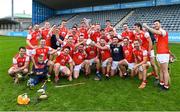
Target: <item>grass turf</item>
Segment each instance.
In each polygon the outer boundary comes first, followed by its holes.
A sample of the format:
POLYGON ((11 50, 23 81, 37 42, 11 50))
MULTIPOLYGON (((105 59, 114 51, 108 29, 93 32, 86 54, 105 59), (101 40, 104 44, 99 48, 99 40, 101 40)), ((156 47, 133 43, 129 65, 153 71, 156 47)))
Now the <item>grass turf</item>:
MULTIPOLYGON (((16 53, 18 51, 18 47, 25 45, 25 38, 12 37, 8 37, 0 36, 0 77, 1 75, 0 82, 0 110, 21 110, 25 111, 32 110, 32 111, 39 110, 43 111, 54 110, 82 110, 80 111, 89 110, 102 110, 100 111, 109 110, 109 111, 116 110, 125 110, 130 111, 135 110, 133 111, 142 110, 159 110, 163 111, 168 110, 180 110, 179 97, 180 99, 180 70, 178 66, 180 66, 180 62, 178 61, 170 65, 171 71, 171 82, 172 86, 169 91, 163 92, 165 91, 160 91, 159 87, 153 87, 153 77, 148 78, 148 82, 147 87, 143 90, 139 90, 137 86, 141 83, 137 78, 131 79, 129 78, 124 80, 119 78, 118 76, 113 77, 109 80, 95 81, 93 80, 94 76, 93 73, 89 79, 85 79, 82 75, 79 79, 69 82, 65 79, 60 79, 60 85, 65 84, 72 84, 80 82, 85 82, 85 84, 71 87, 55 88, 52 82, 47 84, 47 91, 49 98, 46 100, 38 102, 36 99, 37 95, 36 91, 42 85, 40 84, 33 90, 29 90, 26 86, 26 81, 22 82, 18 85, 14 85, 11 77, 7 73, 8 68, 10 67, 12 62, 12 58, 16 53), (31 104, 24 106, 18 105, 16 100, 18 95, 23 93, 28 93, 31 99, 31 104)), ((170 47, 173 53, 178 57, 180 56, 180 48, 179 44, 170 44, 170 47)))

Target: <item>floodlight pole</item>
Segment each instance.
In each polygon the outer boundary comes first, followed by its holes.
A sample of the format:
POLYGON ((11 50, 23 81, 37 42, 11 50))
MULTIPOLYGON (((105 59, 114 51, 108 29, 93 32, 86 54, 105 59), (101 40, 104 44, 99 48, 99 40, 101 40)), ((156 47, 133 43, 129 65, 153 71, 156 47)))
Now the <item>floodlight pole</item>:
POLYGON ((12 12, 11 19, 14 20, 14 0, 10 1, 12 2, 12 11, 11 14, 12 12))

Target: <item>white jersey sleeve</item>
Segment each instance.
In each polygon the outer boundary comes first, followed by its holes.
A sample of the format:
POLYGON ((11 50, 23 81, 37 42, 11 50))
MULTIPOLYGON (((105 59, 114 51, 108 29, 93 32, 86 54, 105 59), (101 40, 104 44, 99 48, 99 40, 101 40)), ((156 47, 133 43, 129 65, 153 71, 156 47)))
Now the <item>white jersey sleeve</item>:
POLYGON ((70 58, 68 62, 71 63, 73 61, 71 57, 69 55, 70 58))
POLYGON ((28 40, 32 39, 32 38, 31 34, 28 34, 27 37, 28 40))
POLYGON ((17 61, 14 57, 13 60, 13 64, 17 64, 17 61))
POLYGON ((33 49, 31 53, 33 54, 31 55, 36 55, 36 49, 33 49))
POLYGON ((57 53, 58 57, 61 53, 59 50, 57 53))
POLYGON ((144 36, 145 38, 149 38, 150 36, 149 32, 145 32, 144 36))
POLYGON ((26 56, 26 60, 24 61, 29 62, 30 61, 29 56, 26 56))
POLYGON ((160 29, 161 33, 163 37, 166 36, 166 31, 162 29, 160 29))
POLYGON ((147 50, 143 50, 143 56, 147 56, 147 50))

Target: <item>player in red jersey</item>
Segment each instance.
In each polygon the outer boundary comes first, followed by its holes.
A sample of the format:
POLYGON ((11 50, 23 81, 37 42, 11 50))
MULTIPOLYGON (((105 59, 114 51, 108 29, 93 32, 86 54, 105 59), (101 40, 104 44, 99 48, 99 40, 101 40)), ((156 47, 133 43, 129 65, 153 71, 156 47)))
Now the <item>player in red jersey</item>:
POLYGON ((149 33, 146 28, 143 28, 143 32, 144 31, 146 36, 144 37, 147 37, 150 42, 148 43, 150 43, 149 46, 151 46, 152 44, 152 48, 149 53, 148 51, 149 56, 150 54, 150 59, 151 65, 153 69, 153 71, 146 76, 154 75, 152 76, 154 76, 156 80, 155 81, 156 84, 159 83, 158 69, 156 64, 155 61, 155 55, 151 38, 149 33))
POLYGON ((128 38, 131 44, 132 42, 133 44, 134 38, 134 36, 133 31, 132 31, 128 28, 128 24, 126 23, 124 23, 123 26, 123 33, 122 31, 121 36, 123 41, 123 38, 128 38))
POLYGON ((107 46, 107 44, 104 38, 100 38, 100 40, 98 44, 94 43, 93 44, 98 48, 101 61, 102 65, 101 64, 102 70, 102 72, 106 77, 108 80, 110 77, 110 73, 112 60, 109 46, 107 46))
POLYGON ((146 79, 147 71, 150 66, 149 57, 147 51, 147 50, 142 47, 140 41, 142 40, 135 40, 134 42, 134 46, 133 53, 135 60, 135 64, 133 68, 133 72, 134 74, 138 74, 140 80, 142 80, 142 82, 140 86, 138 87, 141 89, 145 88, 146 86, 147 81, 146 79))
POLYGON ((72 35, 69 35, 66 42, 62 43, 64 44, 62 47, 63 49, 68 46, 69 47, 70 47, 69 55, 72 57, 73 55, 74 50, 75 52, 75 46, 74 41, 72 35))
POLYGON ((106 34, 104 29, 101 29, 100 32, 100 36, 104 38, 105 38, 106 42, 108 43, 109 42, 108 35, 109 34, 106 34))
POLYGON ((41 31, 42 38, 46 40, 46 46, 51 46, 51 38, 49 34, 50 30, 50 23, 49 22, 45 22, 44 27, 41 31))
POLYGON ((26 55, 26 49, 25 47, 21 47, 19 48, 19 52, 13 59, 13 66, 8 70, 8 74, 14 78, 14 83, 17 83, 22 76, 21 73, 24 75, 28 73, 29 60, 29 56, 26 55))
POLYGON ((113 30, 110 30, 108 34, 107 35, 109 45, 111 42, 112 44, 113 38, 114 36, 118 37, 119 40, 118 34, 117 36, 116 32, 115 34, 113 30))
POLYGON ((40 30, 39 29, 39 25, 35 25, 33 29, 35 30, 30 34, 28 34, 26 42, 27 44, 27 48, 26 46, 27 50, 26 51, 28 56, 31 56, 32 54, 32 50, 38 46, 38 41, 41 37, 40 30))
POLYGON ((66 27, 67 21, 66 20, 62 20, 59 30, 59 36, 64 39, 68 32, 68 28, 66 27))
POLYGON ((50 47, 46 46, 46 42, 45 39, 41 39, 40 42, 39 46, 33 50, 32 55, 32 61, 34 65, 35 68, 37 68, 39 67, 35 64, 39 61, 38 60, 39 55, 43 55, 44 57, 43 58, 47 65, 48 67, 49 65, 49 73, 47 74, 48 78, 49 82, 50 81, 50 77, 53 67, 54 63, 50 60, 49 61, 49 56, 55 53, 56 52, 58 51, 56 50, 54 50, 50 47))
POLYGON ((89 73, 91 73, 91 66, 94 64, 96 64, 96 75, 95 80, 101 80, 100 67, 100 61, 98 55, 98 51, 97 47, 94 46, 90 44, 88 45, 87 45, 85 49, 87 56, 87 58, 85 58, 89 61, 90 65, 89 69, 89 73))
POLYGON ((84 49, 84 44, 82 44, 78 46, 77 49, 73 54, 73 60, 75 64, 74 69, 73 76, 76 80, 79 76, 79 75, 81 68, 85 68, 85 77, 88 77, 89 71, 89 62, 90 61, 86 60, 87 55, 84 49))
POLYGON ((111 31, 109 30, 113 30, 114 34, 117 34, 116 30, 112 25, 110 20, 106 20, 106 28, 104 29, 107 34, 111 31))
POLYGON ((30 25, 28 28, 28 34, 31 34, 33 31, 33 27, 30 25))
POLYGON ((152 44, 152 42, 151 38, 149 34, 145 29, 143 31, 142 25, 139 23, 135 23, 134 27, 135 31, 135 35, 134 33, 136 39, 140 39, 141 40, 141 44, 143 48, 145 48, 148 52, 149 57, 150 55, 150 60, 153 70, 153 74, 157 80, 159 79, 158 75, 158 71, 157 67, 155 63, 155 59, 154 58, 155 56, 152 44))
POLYGON ((93 26, 89 29, 88 33, 91 40, 97 43, 99 40, 101 36, 100 29, 101 31, 101 26, 98 24, 94 25, 91 25, 93 26))
POLYGON ((169 56, 170 58, 168 43, 168 32, 163 29, 162 29, 161 25, 160 20, 155 20, 154 23, 154 29, 149 27, 148 25, 144 23, 143 26, 149 30, 149 31, 153 33, 156 39, 157 43, 157 53, 156 57, 158 62, 160 66, 160 84, 163 89, 168 90, 169 88, 169 82, 170 78, 168 70, 169 56))
POLYGON ((57 57, 56 57, 54 66, 55 78, 55 83, 58 83, 59 79, 59 72, 63 73, 64 75, 68 76, 68 80, 71 81, 72 81, 73 64, 73 63, 72 59, 69 54, 70 48, 71 47, 66 46, 60 53, 60 51, 56 53, 57 57), (69 69, 67 65, 68 65, 69 63, 70 67, 69 69))
MULTIPOLYGON (((133 48, 132 44, 130 44, 129 38, 125 37, 124 39, 123 37, 123 50, 125 58, 125 59, 120 61, 119 64, 120 67, 121 65, 124 66, 128 66, 128 70, 129 68, 131 70, 131 74, 129 75, 133 76, 133 74, 132 70, 134 66, 134 59, 133 52, 133 48)), ((121 67, 120 68, 122 72, 122 74, 126 75, 127 73, 127 71, 121 67)))
POLYGON ((80 25, 80 28, 78 29, 80 33, 82 33, 83 34, 85 39, 88 39, 88 31, 89 29, 87 25, 83 20, 80 25))

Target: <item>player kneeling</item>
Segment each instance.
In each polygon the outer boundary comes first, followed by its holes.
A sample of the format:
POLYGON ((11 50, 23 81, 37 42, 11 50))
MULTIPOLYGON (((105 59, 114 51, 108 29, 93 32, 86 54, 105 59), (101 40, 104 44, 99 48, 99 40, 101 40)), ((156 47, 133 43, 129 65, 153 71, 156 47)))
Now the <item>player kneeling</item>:
POLYGON ((94 45, 91 45, 87 46, 85 50, 86 50, 87 56, 86 60, 87 59, 89 61, 90 65, 89 69, 89 73, 91 73, 91 69, 94 63, 95 65, 96 63, 96 75, 95 80, 101 80, 101 75, 99 69, 100 71, 100 61, 98 57, 98 54, 97 47, 93 46, 94 45))
POLYGON ((135 64, 133 68, 133 72, 134 74, 138 74, 140 80, 142 80, 142 82, 140 86, 138 87, 141 89, 145 88, 146 86, 147 81, 146 78, 147 71, 150 66, 150 62, 148 62, 148 55, 147 50, 143 50, 145 49, 141 47, 140 44, 139 40, 135 40, 134 43, 133 56, 134 54, 135 60, 135 64))
POLYGON ((38 57, 37 61, 35 61, 35 65, 34 63, 32 70, 33 71, 33 75, 31 76, 30 77, 30 78, 27 83, 27 86, 32 87, 36 85, 40 82, 47 79, 48 69, 48 64, 47 66, 48 60, 46 60, 48 59, 44 60, 44 54, 40 54, 38 57))
POLYGON ((130 42, 128 38, 124 38, 123 41, 123 50, 125 58, 126 59, 124 59, 119 62, 119 66, 121 67, 119 67, 121 70, 123 75, 126 76, 128 73, 127 68, 128 70, 129 69, 131 73, 130 75, 132 78, 133 74, 132 70, 134 66, 134 62, 133 49, 132 44, 131 46, 130 42), (121 65, 122 66, 125 66, 126 68, 126 69, 122 69, 121 65))
POLYGON ((18 82, 21 77, 22 79, 22 75, 24 75, 28 73, 29 59, 29 58, 26 54, 26 49, 25 47, 21 47, 19 48, 19 52, 13 59, 13 66, 8 70, 8 74, 12 77, 13 77, 14 81, 14 83, 17 83, 18 82))
POLYGON ((73 76, 76 80, 79 76, 80 70, 83 68, 85 68, 85 75, 88 79, 89 70, 89 66, 90 64, 88 60, 85 60, 87 56, 87 55, 84 49, 84 45, 82 44, 78 46, 77 51, 73 53, 73 60, 75 64, 74 69, 73 76))
POLYGON ((59 72, 60 72, 65 75, 68 76, 68 80, 71 81, 72 81, 72 76, 73 66, 73 62, 69 54, 70 50, 70 47, 66 46, 68 47, 64 47, 63 51, 59 52, 61 51, 57 52, 58 57, 57 55, 54 66, 55 78, 55 83, 58 83, 59 79, 59 72), (67 66, 68 63, 70 66, 70 70, 67 66))
POLYGON ((106 76, 106 79, 109 79, 110 77, 109 73, 110 73, 112 61, 110 50, 109 46, 107 45, 106 44, 105 38, 101 37, 100 39, 100 43, 99 44, 93 43, 91 44, 93 44, 98 48, 101 61, 102 65, 101 64, 102 69, 102 73, 106 76))

